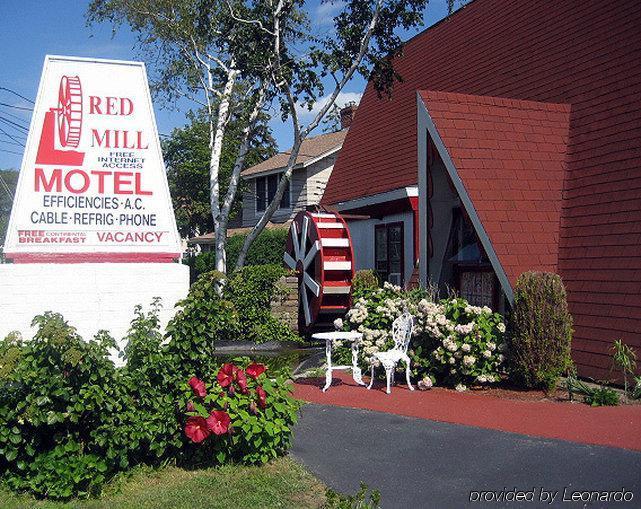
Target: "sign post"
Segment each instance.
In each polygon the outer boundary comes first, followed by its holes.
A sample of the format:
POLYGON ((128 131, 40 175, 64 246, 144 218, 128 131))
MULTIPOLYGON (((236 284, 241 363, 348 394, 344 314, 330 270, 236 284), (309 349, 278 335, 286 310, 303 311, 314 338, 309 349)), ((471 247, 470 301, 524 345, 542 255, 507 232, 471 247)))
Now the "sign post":
POLYGON ((74 325, 88 334, 103 328, 118 334, 126 330, 135 304, 148 304, 156 295, 164 299, 166 319, 176 301, 188 292, 188 268, 178 263, 182 250, 176 226, 145 70, 143 63, 69 57, 47 56, 33 113, 5 245, 5 257, 14 263, 1 266, 0 289, 0 315, 5 317, 9 307, 20 316, 0 325, 0 336, 9 332, 14 325, 23 329, 35 314, 50 310, 60 312, 74 325), (60 300, 59 284, 76 288, 76 294, 60 300), (116 298, 109 289, 118 284, 121 296, 116 298), (106 272, 110 275, 105 287, 98 286, 106 272), (75 323, 75 317, 82 322, 93 321, 91 328, 75 323), (84 284, 77 285, 79 277, 89 278, 84 284), (15 301, 21 297, 26 301, 21 305, 15 301))

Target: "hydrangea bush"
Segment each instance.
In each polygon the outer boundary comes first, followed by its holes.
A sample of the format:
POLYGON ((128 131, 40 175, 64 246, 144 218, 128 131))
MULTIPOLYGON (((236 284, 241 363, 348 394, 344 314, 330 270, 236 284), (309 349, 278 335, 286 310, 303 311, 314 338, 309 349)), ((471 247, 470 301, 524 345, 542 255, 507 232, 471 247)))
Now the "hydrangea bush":
MULTIPOLYGON (((371 363, 378 363, 372 354, 393 348, 391 329, 393 321, 406 310, 414 316, 415 324, 409 354, 412 361, 413 374, 418 378, 422 387, 429 387, 435 382, 456 387, 464 391, 467 385, 499 382, 505 359, 506 345, 504 341, 505 326, 501 315, 486 307, 471 306, 462 298, 445 299, 435 302, 426 291, 419 290, 403 291, 400 287, 385 283, 383 288, 362 290, 354 293, 354 305, 348 312, 344 320, 337 320, 334 325, 339 329, 359 331, 364 335, 361 345, 362 367, 368 368, 371 363)), ((338 344, 337 355, 341 362, 350 362, 351 351, 348 347, 338 344)))

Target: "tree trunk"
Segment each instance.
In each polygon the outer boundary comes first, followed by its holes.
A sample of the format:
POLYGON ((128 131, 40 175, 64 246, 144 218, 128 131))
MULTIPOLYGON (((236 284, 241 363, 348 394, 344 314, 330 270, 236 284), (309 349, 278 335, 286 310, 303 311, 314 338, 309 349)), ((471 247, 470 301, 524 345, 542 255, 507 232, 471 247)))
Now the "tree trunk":
POLYGON ((229 218, 240 178, 240 174, 249 148, 250 140, 250 136, 254 128, 265 101, 265 96, 268 83, 269 82, 265 81, 259 91, 253 110, 249 116, 247 124, 243 129, 241 137, 241 143, 238 154, 235 161, 226 195, 224 199, 220 214, 219 226, 215 233, 215 242, 216 256, 226 257, 226 251, 227 231, 229 218))
POLYGON ((270 220, 275 212, 278 208, 287 185, 290 180, 303 139, 303 137, 296 136, 296 140, 291 152, 286 170, 281 178, 275 195, 273 199, 258 222, 247 236, 238 256, 236 267, 238 269, 243 267, 247 254, 249 248, 253 242, 262 231, 270 220))
MULTIPOLYGON (((214 233, 218 230, 220 222, 220 195, 219 174, 223 140, 226 126, 230 115, 230 106, 233 89, 239 72, 232 68, 228 72, 224 90, 219 103, 215 132, 210 121, 210 146, 211 150, 210 165, 210 203, 214 229, 214 233)), ((223 245, 222 250, 216 249, 215 269, 224 273, 226 272, 226 254, 223 245)))

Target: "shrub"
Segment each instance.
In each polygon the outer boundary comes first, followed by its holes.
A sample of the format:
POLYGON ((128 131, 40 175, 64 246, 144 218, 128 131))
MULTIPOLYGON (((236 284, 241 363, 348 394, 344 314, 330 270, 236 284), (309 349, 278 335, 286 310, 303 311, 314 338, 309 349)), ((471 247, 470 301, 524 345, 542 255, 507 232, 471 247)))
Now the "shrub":
POLYGON ((572 366, 570 351, 572 335, 572 319, 568 309, 565 289, 560 277, 553 273, 527 272, 519 277, 516 284, 513 310, 511 315, 509 339, 510 367, 515 381, 526 388, 543 388, 549 392, 554 389, 560 376, 572 366))
POLYGON ((207 365, 207 360, 212 358, 216 340, 245 340, 257 342, 278 341, 301 341, 300 337, 290 329, 285 322, 272 315, 270 305, 271 300, 286 290, 278 285, 279 279, 289 272, 278 265, 248 266, 235 272, 228 278, 216 271, 203 274, 191 288, 188 297, 176 305, 181 308, 167 326, 167 337, 172 339, 172 353, 186 362, 186 369, 203 376, 210 371, 212 366, 207 365))
POLYGON ((253 341, 258 343, 270 341, 299 341, 300 337, 290 329, 287 324, 272 315, 270 306, 271 300, 284 294, 289 290, 277 284, 281 278, 290 272, 279 265, 258 265, 245 267, 233 273, 224 288, 224 296, 232 302, 237 312, 240 337, 246 340, 253 341))
MULTIPOLYGON (((503 338, 505 330, 502 317, 490 309, 471 306, 463 299, 446 299, 435 303, 430 301, 426 292, 421 290, 404 291, 386 282, 381 289, 361 289, 354 294, 354 305, 347 314, 343 324, 337 323, 347 330, 357 330, 363 333, 363 341, 361 346, 362 367, 368 368, 373 359, 374 353, 392 348, 391 326, 393 321, 406 309, 414 316, 415 324, 409 353, 414 375, 425 380, 434 378, 437 382, 462 388, 469 383, 486 383, 500 381, 506 345, 503 338)), ((351 351, 346 346, 338 350, 339 362, 351 362, 351 351)))
POLYGON ((223 364, 216 376, 207 383, 195 377, 188 380, 191 391, 185 394, 185 434, 192 443, 193 457, 196 462, 210 463, 214 457, 219 464, 231 460, 251 464, 261 464, 285 452, 290 445, 293 426, 297 419, 298 402, 291 397, 291 385, 287 384, 288 378, 278 373, 273 379, 265 365, 250 363, 247 358, 240 358, 234 363, 223 364))
POLYGON ((37 495, 58 498, 95 493, 112 467, 107 458, 111 443, 103 423, 111 421, 110 415, 120 404, 116 370, 108 357, 110 349, 116 346, 115 341, 104 332, 99 333, 94 340, 85 342, 59 314, 47 313, 34 318, 33 325, 39 328, 31 341, 25 342, 13 335, 2 342, 0 364, 9 368, 3 369, 0 381, 0 471, 10 487, 16 490, 29 490, 37 495))
MULTIPOLYGON (((159 326, 157 300, 146 314, 137 306, 122 354, 128 364, 117 369, 108 357, 117 344, 107 333, 101 332, 91 341, 85 342, 60 314, 46 313, 33 319, 38 330, 33 340, 25 342, 14 334, 0 342, 0 477, 15 491, 31 491, 35 496, 61 499, 98 494, 105 482, 115 474, 138 464, 157 465, 170 461, 191 465, 195 460, 212 464, 230 460, 259 464, 284 451, 289 445, 298 403, 289 395, 289 370, 282 368, 267 376, 256 366, 244 370, 248 393, 241 386, 239 371, 235 374, 235 391, 212 384, 209 399, 200 403, 229 413, 234 431, 223 444, 214 444, 216 455, 196 455, 183 431, 188 386, 185 381, 199 372, 217 373, 219 364, 207 348, 188 351, 186 336, 163 338, 159 326)), ((242 358, 241 364, 244 368, 250 361, 242 358)))
MULTIPOLYGON (((289 229, 284 227, 263 230, 252 244, 247 254, 244 266, 265 265, 271 264, 282 265, 289 229)), ((190 267, 192 281, 196 280, 201 274, 215 270, 215 252, 203 252, 185 260, 190 267)), ((241 249, 247 235, 243 234, 231 235, 227 240, 227 264, 228 272, 231 273, 234 269, 241 249)))
MULTIPOLYGON (((278 227, 263 230, 252 244, 247 254, 245 266, 276 264, 283 265, 283 257, 286 247, 287 237, 290 229, 286 227, 278 227)), ((227 243, 227 265, 230 270, 235 267, 238 255, 247 235, 243 234, 239 234, 230 236, 227 243)))
POLYGON ((366 290, 375 289, 379 287, 379 280, 377 275, 375 271, 367 269, 368 270, 360 270, 356 272, 352 283, 352 287, 354 292, 358 292, 362 290, 366 290))
POLYGON ((192 373, 199 376, 204 376, 213 369, 216 361, 213 356, 215 348, 215 342, 219 340, 232 340, 237 338, 239 333, 239 321, 236 309, 230 301, 221 297, 219 290, 227 279, 221 272, 212 271, 201 275, 191 287, 187 297, 176 304, 179 309, 166 328, 166 336, 169 340, 168 353, 172 356, 174 365, 182 361, 181 369, 183 373, 192 373))

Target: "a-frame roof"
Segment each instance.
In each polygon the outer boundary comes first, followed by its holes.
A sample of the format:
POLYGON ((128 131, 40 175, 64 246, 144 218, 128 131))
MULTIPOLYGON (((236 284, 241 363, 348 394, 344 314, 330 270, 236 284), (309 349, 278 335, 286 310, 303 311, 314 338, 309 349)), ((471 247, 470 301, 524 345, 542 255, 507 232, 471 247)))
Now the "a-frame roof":
POLYGON ((420 91, 420 96, 447 152, 443 154, 461 180, 497 256, 512 285, 521 273, 528 270, 557 271, 559 230, 568 135, 569 105, 547 103, 434 91, 420 91))

